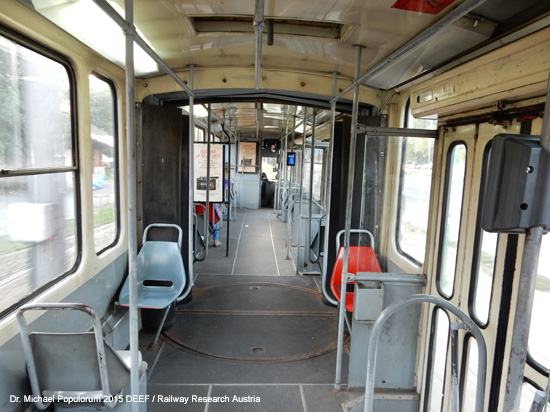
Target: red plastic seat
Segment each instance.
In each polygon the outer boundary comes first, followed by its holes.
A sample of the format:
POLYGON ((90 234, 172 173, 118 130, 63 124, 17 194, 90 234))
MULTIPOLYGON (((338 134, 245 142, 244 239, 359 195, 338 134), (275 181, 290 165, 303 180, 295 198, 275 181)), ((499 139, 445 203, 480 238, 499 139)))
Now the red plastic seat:
MULTIPOLYGON (((216 224, 220 221, 221 215, 221 214, 218 207, 213 203, 209 203, 209 222, 215 225, 216 224)), ((203 207, 197 207, 197 205, 195 205, 195 214, 198 215, 203 215, 206 208, 206 203, 199 203, 205 206, 203 207)))
MULTIPOLYGON (((380 273, 381 269, 377 259, 372 248, 365 246, 349 246, 348 265, 348 273, 355 274, 358 272, 365 272, 380 273)), ((344 247, 340 247, 336 261, 333 270, 330 285, 334 295, 340 302, 340 290, 343 265, 344 251, 344 247)), ((348 311, 353 311, 354 301, 354 292, 346 292, 345 306, 348 311)), ((348 283, 353 284, 354 282, 348 283)))

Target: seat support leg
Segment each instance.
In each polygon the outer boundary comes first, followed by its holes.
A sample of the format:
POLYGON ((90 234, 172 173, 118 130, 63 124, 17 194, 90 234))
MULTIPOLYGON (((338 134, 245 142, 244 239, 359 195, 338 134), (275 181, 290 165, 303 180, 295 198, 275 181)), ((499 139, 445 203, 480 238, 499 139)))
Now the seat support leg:
POLYGON ((171 306, 171 304, 166 307, 166 308, 161 322, 157 331, 154 339, 152 343, 149 347, 149 349, 153 349, 155 348, 161 332, 167 317, 169 311, 171 306))

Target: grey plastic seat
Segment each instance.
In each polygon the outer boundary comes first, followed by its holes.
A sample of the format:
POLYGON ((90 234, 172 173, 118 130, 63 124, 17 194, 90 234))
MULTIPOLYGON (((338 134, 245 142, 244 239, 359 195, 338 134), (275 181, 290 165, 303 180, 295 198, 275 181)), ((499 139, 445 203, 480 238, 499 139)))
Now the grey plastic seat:
MULTIPOLYGON (((17 317, 21 331, 21 336, 25 358, 33 396, 39 400, 34 403, 38 409, 43 410, 49 407, 53 398, 54 411, 70 410, 75 411, 106 410, 130 411, 130 404, 125 402, 125 396, 129 394, 130 372, 130 351, 116 351, 104 342, 100 321, 90 306, 76 303, 44 303, 25 305, 18 310, 17 317), (23 313, 30 310, 75 310, 85 313, 91 317, 93 328, 92 332, 64 333, 30 332, 23 313)), ((140 369, 139 373, 140 393, 146 394, 146 374, 147 364, 140 359, 140 369)))
MULTIPOLYGON (((137 302, 139 308, 154 309, 165 309, 164 315, 157 332, 153 344, 157 341, 167 316, 170 306, 182 292, 187 282, 181 254, 181 250, 183 234, 181 228, 174 224, 159 224, 149 224, 143 233, 143 245, 137 257, 137 302), (178 242, 162 241, 147 241, 148 230, 153 227, 178 229, 178 242)), ((124 306, 129 306, 129 281, 127 277, 119 296, 119 305, 124 306)))

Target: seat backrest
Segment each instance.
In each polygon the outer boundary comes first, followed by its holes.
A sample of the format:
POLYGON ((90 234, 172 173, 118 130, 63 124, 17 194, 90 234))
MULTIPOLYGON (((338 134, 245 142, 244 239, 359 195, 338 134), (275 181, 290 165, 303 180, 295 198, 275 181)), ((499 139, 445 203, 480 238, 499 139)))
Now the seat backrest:
POLYGON ((16 315, 21 331, 21 339, 29 378, 33 395, 37 398, 34 402, 39 409, 45 410, 51 402, 44 403, 40 400, 43 396, 55 398, 56 392, 62 391, 64 396, 89 397, 99 397, 104 406, 114 407, 118 399, 111 400, 107 395, 117 395, 130 381, 130 371, 123 359, 110 347, 104 342, 100 319, 90 306, 77 303, 34 303, 21 306, 16 315), (80 312, 88 316, 92 323, 92 332, 59 333, 43 332, 30 332, 24 313, 33 310, 45 311, 50 310, 62 311, 71 310, 80 312))
POLYGON ((185 282, 185 277, 183 271, 183 263, 180 250, 175 242, 157 241, 148 241, 143 244, 137 258, 137 272, 138 282, 149 281, 165 281, 172 282, 176 288, 177 288, 185 282))
MULTIPOLYGON (((141 308, 149 308, 160 309, 165 308, 173 302, 180 295, 187 283, 187 279, 179 246, 176 242, 160 241, 146 241, 143 245, 137 257, 137 270, 138 306, 141 308)), ((127 277, 119 295, 119 302, 121 306, 129 306, 129 279, 127 277)))
MULTIPOLYGON (((81 392, 102 390, 100 371, 94 332, 76 333, 35 333, 29 334, 39 386, 42 393, 46 391, 81 392)), ((130 382, 130 371, 124 362, 110 346, 104 344, 105 353, 109 384, 110 394, 115 396, 130 382)))
MULTIPOLYGON (((350 246, 348 256, 348 273, 355 274, 358 272, 363 272, 380 273, 381 269, 377 259, 372 248, 365 246, 350 246)), ((332 292, 337 299, 340 300, 340 295, 341 277, 343 268, 344 252, 344 247, 340 247, 333 270, 330 284, 332 292)))

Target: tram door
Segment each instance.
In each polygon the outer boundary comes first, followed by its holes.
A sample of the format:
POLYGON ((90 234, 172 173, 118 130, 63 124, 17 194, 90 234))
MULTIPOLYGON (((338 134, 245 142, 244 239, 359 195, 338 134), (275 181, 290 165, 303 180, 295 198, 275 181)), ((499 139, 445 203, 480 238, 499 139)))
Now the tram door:
MULTIPOLYGON (((473 319, 481 329, 490 355, 488 361, 487 381, 485 389, 485 405, 493 403, 495 394, 506 374, 501 367, 506 338, 505 334, 511 295, 508 283, 514 272, 514 262, 508 262, 511 241, 515 250, 518 236, 485 232, 481 227, 481 214, 486 176, 493 137, 499 133, 518 134, 521 129, 521 123, 513 119, 495 123, 465 124, 444 128, 444 137, 437 148, 441 172, 436 180, 437 215, 432 222, 437 228, 429 250, 433 250, 434 256, 428 269, 428 292, 452 302, 473 319), (493 371, 491 365, 496 365, 493 371)), ((451 400, 450 329, 455 319, 450 318, 443 310, 434 307, 427 314, 428 336, 424 384, 423 411, 432 412, 449 409, 451 400)), ((460 404, 463 411, 473 411, 477 381, 477 343, 472 335, 461 330, 459 334, 458 348, 461 394, 460 404)))
POLYGON ((241 207, 251 209, 257 209, 261 207, 261 188, 260 179, 261 173, 260 168, 259 145, 257 141, 239 141, 237 147, 237 168, 236 181, 237 197, 236 201, 237 207, 241 207))

